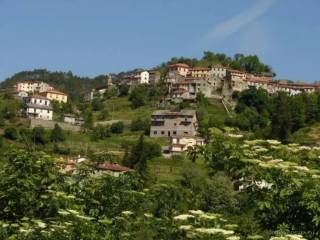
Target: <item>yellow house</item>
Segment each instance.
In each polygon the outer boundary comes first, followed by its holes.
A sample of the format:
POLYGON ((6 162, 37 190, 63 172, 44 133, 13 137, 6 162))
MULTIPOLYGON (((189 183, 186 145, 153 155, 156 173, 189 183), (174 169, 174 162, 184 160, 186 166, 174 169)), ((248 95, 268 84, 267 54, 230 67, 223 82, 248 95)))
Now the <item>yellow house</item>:
POLYGON ((49 91, 48 91, 44 93, 47 98, 53 101, 58 101, 59 103, 63 102, 65 103, 67 102, 67 98, 68 98, 67 94, 64 93, 56 90, 51 90, 49 91))

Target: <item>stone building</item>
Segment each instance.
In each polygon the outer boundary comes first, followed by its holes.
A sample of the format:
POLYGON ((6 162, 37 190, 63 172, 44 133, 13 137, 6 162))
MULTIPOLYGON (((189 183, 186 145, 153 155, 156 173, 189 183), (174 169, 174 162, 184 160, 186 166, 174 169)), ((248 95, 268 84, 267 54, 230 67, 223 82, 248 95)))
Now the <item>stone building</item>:
POLYGON ((195 110, 183 110, 180 112, 175 112, 167 110, 158 110, 153 113, 151 117, 151 121, 150 134, 151 137, 160 137, 183 136, 195 136, 197 132, 198 123, 197 121, 196 114, 195 110))

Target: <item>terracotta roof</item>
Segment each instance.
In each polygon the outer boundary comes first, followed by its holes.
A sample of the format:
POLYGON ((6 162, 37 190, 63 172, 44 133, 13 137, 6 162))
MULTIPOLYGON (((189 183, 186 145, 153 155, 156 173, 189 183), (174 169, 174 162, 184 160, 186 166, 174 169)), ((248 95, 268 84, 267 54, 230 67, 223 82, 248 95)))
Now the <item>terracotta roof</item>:
POLYGON ((101 164, 96 164, 95 167, 96 169, 101 170, 106 170, 118 172, 126 172, 131 171, 133 170, 124 166, 122 166, 116 163, 99 163, 101 164))
POLYGON ((173 64, 169 65, 170 68, 175 67, 182 67, 189 68, 189 65, 182 63, 175 63, 177 64, 173 64))
POLYGON ((50 93, 62 95, 68 95, 64 93, 57 90, 49 90, 44 93, 50 93))
POLYGON ((210 69, 211 68, 201 67, 193 67, 195 68, 191 68, 190 71, 209 71, 210 69))
POLYGON ((50 101, 51 100, 46 97, 38 94, 34 94, 27 97, 30 98, 34 98, 48 100, 50 101))

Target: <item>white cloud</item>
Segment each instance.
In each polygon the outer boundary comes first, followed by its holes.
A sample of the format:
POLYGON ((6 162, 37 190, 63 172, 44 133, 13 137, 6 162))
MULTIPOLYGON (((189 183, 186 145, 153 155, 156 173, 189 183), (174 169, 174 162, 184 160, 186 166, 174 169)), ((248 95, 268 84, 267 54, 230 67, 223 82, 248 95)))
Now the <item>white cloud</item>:
POLYGON ((265 13, 273 6, 276 1, 277 0, 257 0, 255 4, 253 6, 248 9, 229 19, 223 22, 222 22, 216 26, 207 34, 207 38, 211 40, 222 39, 223 39, 239 31, 239 30, 255 20, 261 16, 265 13))

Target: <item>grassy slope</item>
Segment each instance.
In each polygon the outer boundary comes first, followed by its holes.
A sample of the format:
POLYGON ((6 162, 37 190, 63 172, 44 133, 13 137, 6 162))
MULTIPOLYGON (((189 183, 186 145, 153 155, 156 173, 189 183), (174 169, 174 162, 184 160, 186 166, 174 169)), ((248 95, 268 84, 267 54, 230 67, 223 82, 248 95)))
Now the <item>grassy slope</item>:
POLYGON ((312 145, 320 145, 320 123, 316 123, 314 124, 304 128, 300 129, 291 135, 289 139, 290 142, 293 142, 301 144, 312 145))

